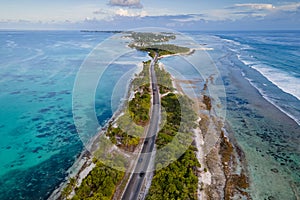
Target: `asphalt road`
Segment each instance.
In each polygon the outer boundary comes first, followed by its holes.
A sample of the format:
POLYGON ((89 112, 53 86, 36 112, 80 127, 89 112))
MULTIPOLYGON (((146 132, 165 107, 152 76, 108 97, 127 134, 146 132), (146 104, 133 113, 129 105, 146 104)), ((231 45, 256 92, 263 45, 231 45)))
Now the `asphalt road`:
POLYGON ((157 53, 155 57, 150 65, 151 82, 152 86, 153 99, 152 112, 149 126, 148 130, 141 153, 138 159, 138 161, 135 167, 134 174, 132 174, 130 181, 126 188, 122 198, 124 200, 137 200, 145 177, 147 175, 147 171, 155 143, 156 137, 158 130, 159 125, 160 107, 159 91, 158 89, 157 80, 154 69, 154 64, 157 62, 157 53))

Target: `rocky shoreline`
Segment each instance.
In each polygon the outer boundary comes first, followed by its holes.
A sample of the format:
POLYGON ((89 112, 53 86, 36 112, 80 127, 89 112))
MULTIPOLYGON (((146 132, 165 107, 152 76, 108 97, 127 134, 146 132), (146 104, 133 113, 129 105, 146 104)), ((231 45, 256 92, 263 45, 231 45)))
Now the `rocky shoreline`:
MULTIPOLYGON (((197 129, 194 129, 194 146, 196 146, 198 150, 196 154, 201 166, 198 170, 198 200, 210 199, 212 200, 217 199, 251 199, 251 197, 247 191, 249 188, 249 182, 246 159, 243 152, 233 138, 230 138, 226 130, 230 130, 229 125, 216 117, 213 113, 213 108, 209 97, 204 98, 205 95, 202 95, 202 99, 193 99, 197 104, 198 109, 200 109, 200 114, 198 122, 199 126, 197 129)), ((180 92, 185 93, 181 87, 180 84, 188 84, 192 85, 198 83, 192 80, 175 80, 174 84, 180 92)), ((207 84, 206 87, 202 90, 206 90, 207 84)))

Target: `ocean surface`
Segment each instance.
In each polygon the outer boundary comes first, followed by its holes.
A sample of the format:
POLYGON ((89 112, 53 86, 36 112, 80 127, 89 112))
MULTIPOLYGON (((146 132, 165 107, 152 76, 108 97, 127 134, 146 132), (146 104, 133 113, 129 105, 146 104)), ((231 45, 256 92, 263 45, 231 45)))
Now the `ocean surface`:
MULTIPOLYGON (((0 111, 0 132, 1 136, 0 145, 0 200, 19 199, 46 199, 57 186, 66 178, 68 170, 82 151, 84 147, 75 127, 72 110, 72 94, 76 76, 83 62, 93 49, 113 35, 112 33, 91 33, 75 31, 1 31, 0 36, 0 100, 1 104, 0 111)), ((143 53, 135 52, 127 55, 122 55, 106 69, 99 82, 95 96, 95 108, 99 126, 89 126, 87 131, 89 136, 95 135, 117 109, 125 94, 127 79, 124 85, 123 75, 134 71, 147 56, 143 53)))
MULTIPOLYGON (((183 32, 198 43, 212 50, 205 52, 198 50, 190 58, 200 60, 192 64, 180 57, 162 59, 163 64, 179 79, 192 79, 199 82, 198 88, 185 87, 187 93, 199 93, 204 81, 210 74, 219 75, 219 81, 225 89, 225 95, 220 96, 226 115, 221 115, 226 119, 231 138, 244 150, 251 183, 249 191, 253 199, 296 199, 295 195, 300 193, 300 90, 300 32, 183 32), (198 75, 193 64, 203 69, 198 75), (211 70, 203 63, 216 67, 217 71, 211 70)), ((73 118, 72 107, 72 92, 77 73, 85 59, 96 46, 114 34, 112 33, 93 33, 74 31, 1 31, 0 35, 0 137, 0 199, 46 199, 55 188, 66 178, 68 170, 84 147, 77 133, 73 118)), ((123 99, 130 75, 138 68, 142 60, 150 59, 143 53, 136 52, 122 56, 109 66, 100 80, 95 96, 95 107, 99 126, 90 126, 89 134, 96 134, 98 129, 106 123, 123 99)))

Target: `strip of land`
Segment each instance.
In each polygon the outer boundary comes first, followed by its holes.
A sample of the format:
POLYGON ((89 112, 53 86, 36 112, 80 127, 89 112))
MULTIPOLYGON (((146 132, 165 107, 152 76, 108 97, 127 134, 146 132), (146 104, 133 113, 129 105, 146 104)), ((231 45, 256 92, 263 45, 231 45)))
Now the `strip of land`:
MULTIPOLYGON (((87 156, 86 161, 79 173, 70 179, 67 185, 56 199, 170 199, 213 199, 250 198, 247 192, 249 185, 245 169, 241 166, 243 154, 236 144, 230 142, 225 133, 224 124, 214 115, 212 101, 209 96, 203 94, 201 99, 191 100, 184 94, 180 84, 193 83, 192 81, 177 81, 164 69, 158 66, 157 59, 166 56, 193 53, 189 48, 173 45, 159 44, 174 39, 174 34, 138 33, 130 32, 128 37, 133 37, 133 42, 129 46, 138 50, 148 52, 153 59, 144 63, 144 70, 133 80, 131 89, 135 92, 133 98, 129 100, 128 105, 120 116, 115 117, 110 122, 106 130, 103 130, 99 137, 112 143, 114 148, 105 149, 105 143, 95 144, 99 148, 93 152, 93 156, 87 156), (127 156, 123 154, 123 158, 118 160, 119 169, 100 158, 110 156, 114 159, 115 152, 119 152, 123 150, 135 153, 136 156, 126 161, 121 160, 127 156), (206 142, 212 136, 220 138, 215 144, 214 148, 207 152, 206 142), (170 148, 167 154, 161 154, 153 155, 154 149, 158 151, 164 148, 170 148), (149 166, 152 162, 157 171, 148 172, 149 166), (136 125, 132 126, 129 121, 133 121, 136 125), (183 153, 175 154, 185 148, 183 153), (174 142, 173 147, 167 145, 174 142), (175 162, 167 163, 170 159, 175 162)), ((214 83, 207 80, 205 85, 214 83)), ((203 90, 208 89, 204 86, 203 90)))

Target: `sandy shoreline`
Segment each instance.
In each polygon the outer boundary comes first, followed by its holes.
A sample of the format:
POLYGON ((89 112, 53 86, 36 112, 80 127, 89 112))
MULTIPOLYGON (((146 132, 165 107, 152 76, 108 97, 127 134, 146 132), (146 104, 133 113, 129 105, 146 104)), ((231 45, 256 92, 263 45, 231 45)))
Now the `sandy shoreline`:
POLYGON ((51 194, 48 199, 50 200, 59 199, 61 198, 61 194, 62 190, 66 187, 69 182, 70 177, 71 178, 76 178, 77 182, 76 185, 79 186, 81 182, 96 165, 92 162, 93 158, 92 156, 97 149, 97 144, 99 140, 100 136, 106 132, 108 127, 108 124, 112 122, 119 117, 123 113, 119 110, 115 112, 115 113, 107 122, 101 129, 91 140, 89 147, 90 151, 85 148, 84 149, 75 161, 74 163, 67 171, 68 174, 65 179, 51 194))
MULTIPOLYGON (((122 115, 123 115, 124 111, 127 101, 126 101, 121 104, 120 104, 118 109, 114 112, 112 116, 98 132, 95 136, 91 138, 90 142, 88 144, 79 155, 77 159, 75 160, 73 165, 67 170, 67 175, 64 181, 62 182, 56 187, 48 198, 50 200, 62 199, 61 194, 62 190, 66 187, 69 182, 70 178, 76 178, 78 186, 81 182, 96 165, 92 162, 93 158, 92 156, 95 152, 97 150, 99 138, 104 134, 106 133, 109 124, 112 123, 122 115)), ((128 89, 132 87, 132 78, 126 89, 128 91, 126 94, 125 99, 129 99, 132 95, 132 91, 128 89)), ((140 68, 139 64, 138 67, 135 73, 139 73, 140 68)))

